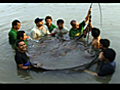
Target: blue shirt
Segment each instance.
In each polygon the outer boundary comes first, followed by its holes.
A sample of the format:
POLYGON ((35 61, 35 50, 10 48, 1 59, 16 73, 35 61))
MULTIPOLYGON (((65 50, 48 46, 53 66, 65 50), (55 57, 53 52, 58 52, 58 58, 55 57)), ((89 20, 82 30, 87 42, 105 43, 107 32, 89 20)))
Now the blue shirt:
POLYGON ((112 62, 105 63, 105 60, 104 60, 100 68, 100 71, 98 72, 98 76, 107 76, 105 75, 113 74, 114 73, 116 64, 115 60, 112 62))

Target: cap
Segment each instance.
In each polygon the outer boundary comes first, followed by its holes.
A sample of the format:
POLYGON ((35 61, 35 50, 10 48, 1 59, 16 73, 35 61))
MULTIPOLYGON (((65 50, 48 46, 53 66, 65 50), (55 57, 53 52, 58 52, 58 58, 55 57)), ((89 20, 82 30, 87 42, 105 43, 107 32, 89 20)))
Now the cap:
POLYGON ((43 20, 43 18, 36 18, 34 22, 37 23, 43 20))

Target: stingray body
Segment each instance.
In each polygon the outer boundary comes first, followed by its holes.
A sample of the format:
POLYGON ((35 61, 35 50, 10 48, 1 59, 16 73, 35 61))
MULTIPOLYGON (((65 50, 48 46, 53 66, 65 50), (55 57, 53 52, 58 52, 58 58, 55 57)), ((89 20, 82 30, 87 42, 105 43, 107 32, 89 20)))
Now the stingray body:
POLYGON ((28 52, 30 56, 30 60, 32 64, 36 64, 37 66, 37 68, 41 68, 47 70, 58 70, 71 69, 81 67, 83 66, 85 69, 88 65, 89 67, 89 64, 95 60, 96 60, 96 55, 91 55, 93 54, 88 53, 88 49, 90 49, 88 46, 87 48, 84 42, 76 41, 75 41, 71 43, 71 41, 65 41, 54 38, 46 38, 45 40, 45 38, 41 40, 38 42, 33 43, 35 44, 29 45, 28 46, 28 52))

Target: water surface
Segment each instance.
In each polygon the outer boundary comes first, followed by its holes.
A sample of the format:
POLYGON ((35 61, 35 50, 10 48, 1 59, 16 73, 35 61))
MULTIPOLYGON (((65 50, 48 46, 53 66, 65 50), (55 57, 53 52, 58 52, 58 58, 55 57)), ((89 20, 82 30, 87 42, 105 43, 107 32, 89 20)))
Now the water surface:
MULTIPOLYGON (((70 20, 75 19, 80 22, 84 19, 86 15, 90 5, 90 3, 1 3, 0 6, 0 47, 1 45, 0 52, 0 83, 120 83, 120 78, 119 80, 120 72, 120 62, 119 58, 120 58, 119 52, 120 53, 119 49, 120 50, 119 44, 120 44, 119 40, 120 36, 119 33, 120 24, 119 26, 120 21, 120 17, 119 19, 120 14, 119 9, 120 11, 120 4, 118 3, 100 3, 102 10, 102 28, 100 25, 100 17, 99 8, 97 3, 93 4, 92 21, 93 26, 96 27, 100 28, 101 32, 101 37, 109 39, 111 43, 110 47, 114 48, 115 49, 117 54, 116 59, 116 72, 111 76, 104 79, 98 78, 94 76, 84 72, 79 72, 59 71, 45 71, 45 72, 38 70, 18 70, 16 66, 16 64, 14 60, 14 56, 15 52, 14 51, 11 47, 8 42, 8 32, 10 31, 11 27, 11 22, 15 19, 19 19, 21 22, 21 30, 25 30, 28 35, 30 34, 30 30, 34 27, 34 19, 39 16, 40 17, 44 17, 50 14, 53 18, 53 23, 56 24, 56 21, 60 18, 64 19, 65 23, 65 26, 70 29, 71 28, 70 24, 70 20)), ((88 69, 92 71, 96 72, 96 66, 98 65, 94 65, 88 69)))

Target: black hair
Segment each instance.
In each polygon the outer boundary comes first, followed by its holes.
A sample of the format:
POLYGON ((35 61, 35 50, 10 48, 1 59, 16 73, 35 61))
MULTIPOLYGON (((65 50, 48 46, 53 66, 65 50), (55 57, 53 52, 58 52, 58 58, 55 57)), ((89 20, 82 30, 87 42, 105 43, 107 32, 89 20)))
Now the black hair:
POLYGON ((110 41, 107 39, 100 39, 100 43, 104 46, 102 47, 108 48, 110 45, 110 41))
POLYGON ((69 23, 73 26, 74 26, 74 22, 76 22, 76 20, 73 20, 69 23))
POLYGON ((96 38, 100 35, 100 30, 97 28, 92 28, 92 35, 95 39, 96 38))
POLYGON ((18 25, 16 24, 21 22, 18 20, 14 20, 12 23, 12 27, 13 29, 15 25, 18 25))
POLYGON ((33 21, 36 23, 38 23, 44 19, 42 18, 37 18, 33 21))
POLYGON ((21 39, 16 41, 16 46, 19 47, 19 43, 23 41, 23 42, 25 41, 21 39))
POLYGON ((50 16, 46 16, 45 21, 48 19, 51 19, 52 22, 52 17, 50 16))
POLYGON ((111 48, 108 48, 104 50, 103 53, 104 57, 108 59, 109 59, 110 62, 114 61, 114 60, 116 56, 116 52, 111 48))
POLYGON ((17 34, 17 40, 21 39, 19 38, 22 37, 22 39, 24 35, 22 35, 26 32, 24 31, 18 31, 17 34))
POLYGON ((65 20, 60 19, 58 21, 57 19, 57 24, 62 23, 63 25, 64 21, 65 20))

